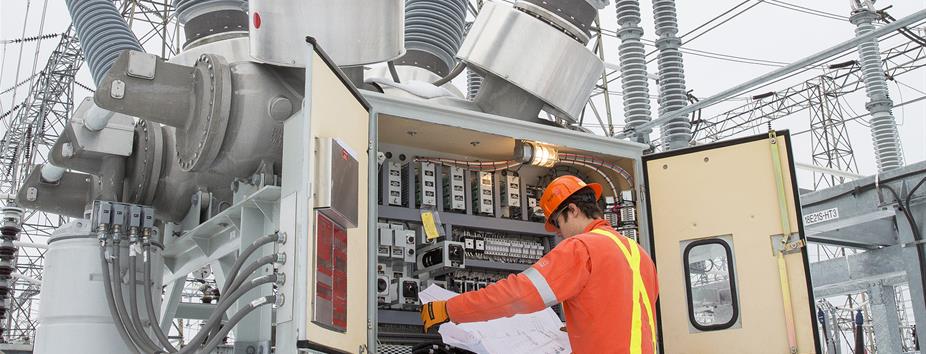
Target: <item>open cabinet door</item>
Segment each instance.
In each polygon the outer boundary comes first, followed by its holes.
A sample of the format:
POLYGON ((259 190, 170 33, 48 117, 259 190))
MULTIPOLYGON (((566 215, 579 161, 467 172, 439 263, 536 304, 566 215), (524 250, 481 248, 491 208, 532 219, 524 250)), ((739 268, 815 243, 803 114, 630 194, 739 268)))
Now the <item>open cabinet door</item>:
POLYGON ((804 238, 789 136, 785 131, 644 157, 644 166, 652 255, 656 263, 660 290, 658 308, 661 353, 690 353, 820 353, 819 339, 814 321, 814 307, 804 238))

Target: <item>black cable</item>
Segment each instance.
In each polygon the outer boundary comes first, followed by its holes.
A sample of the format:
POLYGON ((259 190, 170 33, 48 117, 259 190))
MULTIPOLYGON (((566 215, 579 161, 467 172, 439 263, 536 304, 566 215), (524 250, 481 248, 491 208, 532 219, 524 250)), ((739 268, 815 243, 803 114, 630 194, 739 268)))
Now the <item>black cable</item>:
MULTIPOLYGON (((912 41, 922 46, 926 47, 926 39, 918 35, 910 30, 906 27, 902 27, 897 31, 912 41)), ((881 18, 885 23, 890 23, 896 21, 896 19, 885 11, 888 9, 882 9, 877 12, 881 18)))
POLYGON ((924 251, 926 244, 923 244, 923 239, 916 221, 909 207, 909 203, 912 198, 913 193, 926 181, 924 177, 908 194, 906 200, 906 206, 903 201, 899 196, 895 190, 889 186, 881 184, 877 185, 879 189, 886 189, 891 192, 900 209, 908 222, 908 226, 912 229, 912 235, 916 244, 914 245, 920 265, 921 269, 920 274, 921 286, 926 287, 926 272, 922 268, 926 266, 926 251, 924 251))

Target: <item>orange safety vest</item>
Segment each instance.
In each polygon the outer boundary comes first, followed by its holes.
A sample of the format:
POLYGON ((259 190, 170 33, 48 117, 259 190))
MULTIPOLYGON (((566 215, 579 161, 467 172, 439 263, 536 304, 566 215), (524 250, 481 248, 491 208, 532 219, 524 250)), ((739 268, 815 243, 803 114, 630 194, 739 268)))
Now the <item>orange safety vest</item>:
POLYGON ((574 353, 610 353, 647 354, 656 352, 654 307, 658 294, 655 267, 649 256, 636 242, 620 235, 603 220, 598 220, 587 227, 585 233, 567 238, 526 271, 509 277, 478 291, 464 293, 447 301, 447 309, 452 321, 458 323, 475 322, 539 311, 557 303, 563 303, 570 342, 574 353))

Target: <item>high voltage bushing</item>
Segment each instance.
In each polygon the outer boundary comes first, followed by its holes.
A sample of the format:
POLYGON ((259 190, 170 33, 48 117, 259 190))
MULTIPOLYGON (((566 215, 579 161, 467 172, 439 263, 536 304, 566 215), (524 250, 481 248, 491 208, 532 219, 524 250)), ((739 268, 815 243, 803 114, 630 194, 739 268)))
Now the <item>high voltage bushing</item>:
MULTIPOLYGON (((682 55, 679 49, 682 41, 677 37, 678 27, 675 0, 653 0, 655 27, 655 31, 659 38, 656 42, 659 52, 658 59, 660 96, 659 100, 660 106, 659 115, 663 116, 686 107, 688 103, 682 55)), ((688 147, 692 136, 691 125, 687 116, 683 116, 664 122, 661 132, 665 149, 669 150, 688 147)))
MULTIPOLYGON (((904 166, 903 154, 894 116, 891 111, 893 103, 890 98, 879 50, 877 39, 871 39, 858 44, 859 59, 869 101, 866 105, 866 109, 871 113, 870 126, 879 171, 886 171, 904 166)), ((856 35, 861 36, 876 30, 873 22, 879 17, 876 13, 867 9, 855 11, 850 18, 850 22, 856 25, 856 35)))
POLYGON ((442 76, 447 75, 455 63, 455 56, 463 41, 465 29, 466 7, 466 0, 406 0, 405 13, 405 45, 408 52, 401 58, 397 59, 396 64, 417 66, 424 68, 442 76))
POLYGON ((122 51, 128 49, 140 51, 144 51, 134 34, 125 22, 113 3, 108 0, 67 0, 66 4, 76 29, 80 44, 95 83, 102 81, 114 61, 122 51))
MULTIPOLYGON (((18 240, 22 227, 22 221, 23 209, 12 207, 4 207, 2 210, 2 224, 0 224, 0 318, 5 318, 7 309, 6 305, 12 286, 12 274, 15 269, 14 261, 17 249, 12 242, 18 240)), ((4 342, 2 337, 4 328, 0 327, 0 342, 4 342)))
MULTIPOLYGON (((621 41, 619 48, 619 55, 626 128, 632 129, 651 120, 651 108, 644 46, 641 40, 643 29, 638 25, 641 21, 640 5, 638 0, 619 0, 615 2, 618 24, 620 28, 617 33, 621 41)), ((649 141, 648 135, 651 130, 639 131, 638 141, 645 143, 649 141)))

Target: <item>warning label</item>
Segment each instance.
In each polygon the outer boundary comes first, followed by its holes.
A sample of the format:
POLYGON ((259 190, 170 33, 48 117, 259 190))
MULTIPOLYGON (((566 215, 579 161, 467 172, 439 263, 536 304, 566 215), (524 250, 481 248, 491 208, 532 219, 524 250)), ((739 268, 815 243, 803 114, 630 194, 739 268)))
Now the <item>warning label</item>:
POLYGON ((804 216, 804 225, 810 225, 827 221, 838 219, 839 215, 838 208, 832 208, 824 210, 805 215, 804 216))

